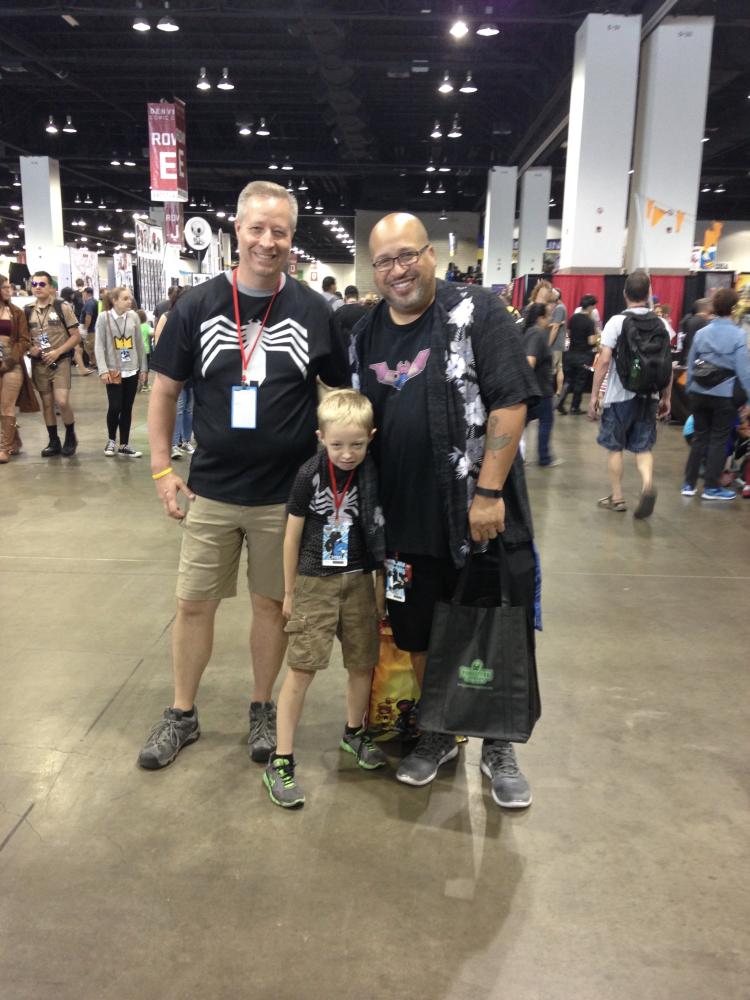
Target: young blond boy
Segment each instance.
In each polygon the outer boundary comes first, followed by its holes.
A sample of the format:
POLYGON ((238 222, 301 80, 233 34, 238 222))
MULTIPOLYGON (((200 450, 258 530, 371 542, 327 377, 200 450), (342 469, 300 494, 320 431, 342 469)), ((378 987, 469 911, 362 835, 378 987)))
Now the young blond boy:
POLYGON ((351 389, 332 392, 318 406, 319 438, 324 448, 299 469, 287 507, 288 518, 284 544, 285 593, 283 611, 289 636, 288 669, 277 703, 277 746, 262 777, 272 802, 285 808, 302 807, 306 798, 295 777, 294 738, 307 690, 317 671, 327 668, 335 635, 340 639, 347 676, 347 723, 339 747, 355 756, 360 767, 370 770, 386 765, 385 755, 370 739, 365 727, 373 669, 379 657, 378 614, 372 571, 382 565, 384 554, 383 516, 379 505, 375 467, 366 450, 374 435, 372 407, 368 399, 351 389))

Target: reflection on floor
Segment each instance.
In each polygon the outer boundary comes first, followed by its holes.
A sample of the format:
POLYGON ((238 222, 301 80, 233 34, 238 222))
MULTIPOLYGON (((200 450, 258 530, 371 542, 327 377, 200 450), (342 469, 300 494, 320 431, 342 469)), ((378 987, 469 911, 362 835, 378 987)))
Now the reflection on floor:
MULTIPOLYGON (((479 769, 479 744, 472 740, 428 789, 401 787, 388 772, 365 773, 336 748, 345 712, 340 655, 313 686, 299 735, 298 756, 308 800, 304 810, 289 814, 271 805, 245 750, 248 690, 246 598, 225 602, 219 613, 215 651, 199 697, 203 737, 164 772, 146 773, 134 765, 141 742, 170 699, 169 634, 180 529, 160 513, 146 460, 105 459, 104 391, 92 378, 73 383, 81 446, 74 460, 42 460, 43 422, 35 414, 22 420, 27 453, 0 470, 2 651, 0 864, 3 947, 0 953, 0 995, 6 1000, 118 1000, 198 995, 217 1000, 506 1000, 733 1000, 748 996, 750 943, 748 924, 747 605, 750 503, 711 505, 679 497, 685 448, 678 428, 663 428, 657 450, 658 504, 649 522, 595 508, 606 491, 604 456, 585 417, 561 417, 555 428, 555 448, 566 464, 550 470, 527 465, 544 576, 545 631, 538 641, 544 713, 531 743, 518 751, 536 798, 527 814, 504 815, 493 803, 479 769)), ((145 448, 145 395, 137 399, 133 445, 145 448)), ((626 495, 633 502, 637 487, 631 462, 626 495)))

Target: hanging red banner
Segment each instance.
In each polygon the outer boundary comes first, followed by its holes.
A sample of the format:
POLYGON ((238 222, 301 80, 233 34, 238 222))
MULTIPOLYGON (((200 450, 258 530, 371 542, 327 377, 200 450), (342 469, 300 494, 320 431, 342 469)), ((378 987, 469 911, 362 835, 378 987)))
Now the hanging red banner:
POLYGON ((165 242, 170 245, 176 245, 181 247, 183 244, 183 210, 181 202, 164 202, 164 224, 165 242))
POLYGON ((175 99, 171 102, 149 103, 147 107, 148 112, 151 201, 186 202, 188 197, 184 102, 175 99))

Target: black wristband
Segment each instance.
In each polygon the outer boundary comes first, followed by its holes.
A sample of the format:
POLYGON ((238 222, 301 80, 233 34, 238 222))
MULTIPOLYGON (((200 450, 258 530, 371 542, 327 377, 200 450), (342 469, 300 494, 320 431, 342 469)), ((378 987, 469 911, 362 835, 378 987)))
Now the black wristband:
POLYGON ((504 495, 502 489, 490 489, 478 486, 475 486, 475 494, 483 497, 497 499, 502 499, 504 495))

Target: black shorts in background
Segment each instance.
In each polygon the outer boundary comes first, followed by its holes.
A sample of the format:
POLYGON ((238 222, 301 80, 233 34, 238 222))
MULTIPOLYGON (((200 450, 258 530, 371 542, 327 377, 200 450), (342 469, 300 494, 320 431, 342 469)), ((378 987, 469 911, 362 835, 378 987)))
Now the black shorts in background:
MULTIPOLYGON (((410 652, 427 652, 435 606, 440 601, 452 600, 461 571, 456 568, 451 560, 399 552, 398 559, 412 566, 411 585, 406 588, 406 602, 387 601, 388 614, 393 631, 395 644, 399 649, 410 652)), ((474 555, 462 604, 482 603, 495 606, 500 603, 500 591, 497 542, 490 542, 486 553, 474 555)), ((505 547, 511 578, 511 604, 527 607, 531 625, 533 630, 536 577, 534 552, 530 543, 505 547)))

